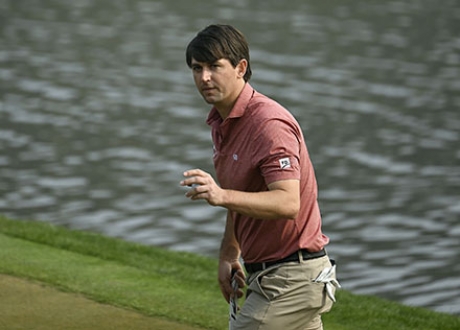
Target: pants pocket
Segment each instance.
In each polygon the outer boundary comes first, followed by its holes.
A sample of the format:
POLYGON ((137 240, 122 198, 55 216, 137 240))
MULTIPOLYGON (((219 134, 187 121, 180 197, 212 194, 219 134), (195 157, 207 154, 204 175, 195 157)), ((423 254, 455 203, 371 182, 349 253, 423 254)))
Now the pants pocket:
POLYGON ((326 289, 326 285, 323 283, 319 283, 310 281, 305 284, 305 286, 300 294, 304 296, 305 304, 306 308, 316 309, 322 308, 327 306, 331 307, 330 300, 327 294, 326 289))
POLYGON ((255 282, 256 282, 258 291, 269 301, 273 301, 286 292, 288 285, 288 280, 285 274, 280 274, 279 270, 277 271, 274 270, 269 272, 259 274, 255 282))

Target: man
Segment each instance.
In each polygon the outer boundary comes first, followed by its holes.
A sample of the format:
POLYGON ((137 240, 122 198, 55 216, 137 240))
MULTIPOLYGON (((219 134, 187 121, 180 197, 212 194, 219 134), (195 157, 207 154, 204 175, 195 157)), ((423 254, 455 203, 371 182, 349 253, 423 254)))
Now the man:
MULTIPOLYGON (((192 200, 205 199, 211 206, 221 206, 228 210, 225 230, 220 252, 218 279, 222 293, 227 302, 234 295, 242 296, 242 289, 234 293, 231 286, 231 273, 236 271, 235 277, 240 288, 244 287, 245 278, 248 285, 248 295, 232 329, 322 329, 321 314, 332 308, 333 288, 327 288, 327 282, 315 281, 323 270, 334 270, 324 249, 329 240, 321 231, 321 216, 317 201, 317 186, 314 171, 310 161, 301 129, 292 115, 279 104, 254 90, 248 82, 252 74, 251 70, 248 44, 241 32, 229 25, 211 25, 202 30, 189 44, 186 51, 186 62, 191 69, 196 86, 205 101, 213 106, 206 122, 211 126, 214 149, 213 161, 220 187, 210 174, 198 169, 189 170, 184 173, 185 179, 179 184, 193 187, 185 195, 192 200), (240 256, 244 261, 247 279, 240 261, 240 256)), ((335 276, 335 272, 329 272, 329 282, 335 276)))

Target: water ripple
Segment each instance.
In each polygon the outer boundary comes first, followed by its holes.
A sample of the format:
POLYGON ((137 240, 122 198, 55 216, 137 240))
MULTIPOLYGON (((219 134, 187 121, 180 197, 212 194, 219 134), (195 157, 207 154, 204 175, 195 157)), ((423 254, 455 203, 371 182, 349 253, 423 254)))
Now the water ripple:
POLYGON ((12 217, 44 220, 73 228, 91 230, 137 242, 217 256, 225 219, 225 210, 187 200, 178 184, 185 169, 199 167, 213 173, 210 135, 205 120, 209 108, 197 93, 184 59, 185 46, 198 29, 210 23, 209 17, 224 21, 231 18, 250 40, 253 71, 252 85, 289 108, 302 125, 317 175, 325 233, 332 238, 327 251, 338 261, 340 281, 349 289, 451 313, 460 313, 456 274, 460 271, 458 255, 460 231, 458 193, 460 187, 459 116, 459 70, 458 5, 450 0, 441 7, 434 0, 382 3, 359 0, 332 6, 319 2, 292 1, 289 5, 269 0, 262 10, 250 1, 236 1, 209 7, 209 3, 131 1, 110 6, 97 2, 77 1, 57 5, 47 0, 38 7, 34 4, 1 7, 7 23, 0 25, 0 81, 2 85, 0 109, 0 212, 12 217), (210 9, 204 15, 200 5, 210 9))

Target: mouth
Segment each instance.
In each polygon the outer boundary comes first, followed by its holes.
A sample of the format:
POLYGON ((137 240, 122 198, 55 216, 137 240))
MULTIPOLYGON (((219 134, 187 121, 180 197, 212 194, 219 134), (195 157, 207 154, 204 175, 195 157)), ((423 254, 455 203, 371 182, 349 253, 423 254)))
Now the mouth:
POLYGON ((204 87, 203 86, 202 91, 206 93, 214 90, 216 88, 212 87, 204 87))

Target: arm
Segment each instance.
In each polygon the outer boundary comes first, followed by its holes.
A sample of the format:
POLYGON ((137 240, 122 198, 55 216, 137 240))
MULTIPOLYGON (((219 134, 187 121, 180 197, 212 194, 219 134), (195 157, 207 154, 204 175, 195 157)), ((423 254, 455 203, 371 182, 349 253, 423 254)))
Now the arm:
POLYGON ((200 199, 205 199, 210 205, 226 207, 229 210, 254 218, 261 219, 292 219, 296 218, 300 207, 300 184, 298 180, 283 180, 274 182, 268 185, 269 190, 260 192, 247 192, 223 189, 219 187, 211 176, 207 173, 198 169, 185 171, 184 176, 189 177, 181 182, 182 185, 188 185, 197 184, 201 185, 191 190, 185 195, 193 200, 200 199))
MULTIPOLYGON (((240 252, 239 245, 235 237, 234 233, 233 220, 229 211, 227 213, 227 218, 225 230, 221 245, 219 261, 218 278, 221 291, 225 299, 229 302, 229 298, 233 293, 231 286, 231 275, 232 269, 237 269, 237 279, 239 287, 244 287, 245 276, 241 265, 239 261, 240 252)), ((238 293, 239 296, 244 293, 240 290, 238 293)))
POLYGON ((299 180, 284 180, 274 182, 268 185, 269 190, 264 192, 250 193, 232 190, 224 190, 222 206, 241 214, 260 219, 293 219, 297 217, 300 206, 299 180))

